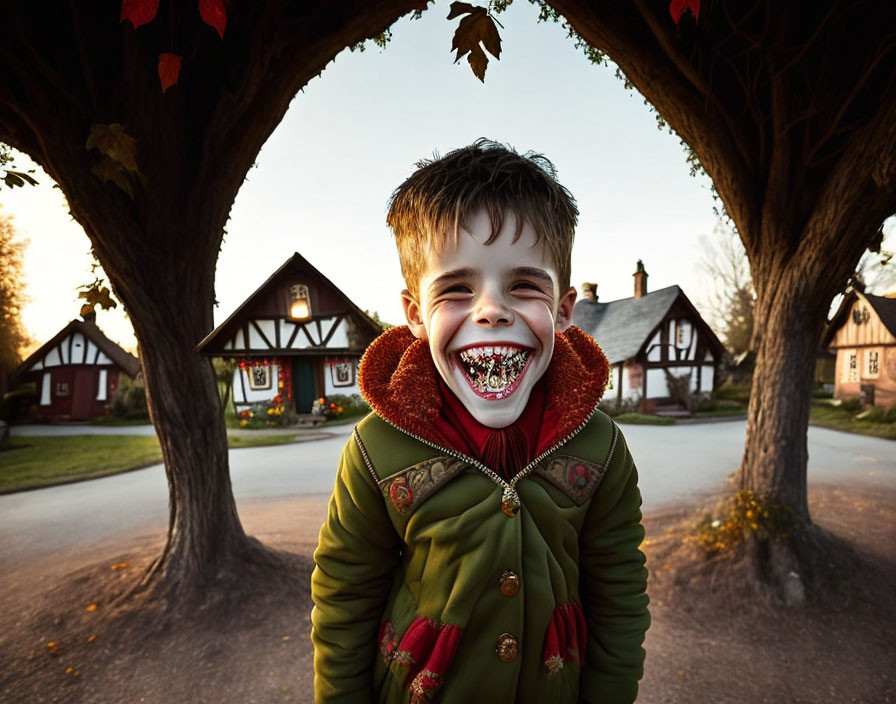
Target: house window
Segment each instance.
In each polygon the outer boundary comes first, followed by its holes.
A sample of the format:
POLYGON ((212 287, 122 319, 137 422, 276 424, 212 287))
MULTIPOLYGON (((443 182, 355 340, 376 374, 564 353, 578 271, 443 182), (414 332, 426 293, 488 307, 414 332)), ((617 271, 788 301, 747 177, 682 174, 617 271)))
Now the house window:
POLYGON ((869 350, 866 352, 865 367, 865 371, 864 376, 871 378, 877 378, 879 375, 879 350, 869 350))
POLYGON ((69 396, 69 386, 68 382, 56 382, 56 396, 69 396))
POLYGON ((288 316, 290 320, 300 322, 310 320, 312 315, 310 300, 309 286, 302 284, 295 284, 288 287, 287 292, 287 302, 288 316))
POLYGON ((688 338, 690 333, 690 326, 688 322, 684 321, 679 321, 676 328, 676 347, 684 347, 688 346, 689 342, 688 338))
POLYGON ((858 382, 857 352, 853 351, 846 354, 846 376, 845 380, 847 383, 858 382))
POLYGON ((259 365, 248 368, 249 384, 250 389, 255 390, 266 390, 271 388, 271 380, 270 367, 266 365, 259 365))
POLYGON ((337 360, 331 364, 331 370, 333 386, 338 387, 349 386, 353 385, 355 381, 354 374, 354 364, 352 360, 337 360))

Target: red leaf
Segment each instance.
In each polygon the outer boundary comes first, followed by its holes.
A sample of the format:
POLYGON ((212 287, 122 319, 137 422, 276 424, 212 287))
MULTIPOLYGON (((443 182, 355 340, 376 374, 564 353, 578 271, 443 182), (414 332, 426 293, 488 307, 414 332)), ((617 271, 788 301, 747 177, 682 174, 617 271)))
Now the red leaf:
POLYGON ((156 15, 158 10, 159 0, 123 0, 121 12, 120 21, 130 20, 135 29, 153 20, 156 15))
POLYGON ((164 93, 170 87, 177 84, 182 60, 182 56, 171 53, 163 53, 159 55, 158 71, 161 83, 162 92, 164 93))
POLYGON ((673 22, 677 25, 681 17, 686 10, 690 10, 694 17, 695 21, 698 19, 699 15, 700 0, 671 0, 669 9, 673 22))
POLYGON ((199 0, 199 12, 202 20, 218 31, 219 35, 223 39, 225 29, 227 20, 226 11, 227 0, 199 0))

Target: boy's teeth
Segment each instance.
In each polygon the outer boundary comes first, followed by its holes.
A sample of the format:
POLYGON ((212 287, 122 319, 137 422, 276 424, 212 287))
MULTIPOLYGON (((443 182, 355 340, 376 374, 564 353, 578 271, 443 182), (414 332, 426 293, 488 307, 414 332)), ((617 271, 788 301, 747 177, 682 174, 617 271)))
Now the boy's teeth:
POLYGON ((474 389, 480 393, 499 393, 513 384, 522 372, 529 355, 529 350, 503 345, 489 345, 478 347, 468 348, 460 352, 458 356, 461 362, 461 367, 468 377, 469 382, 474 389))

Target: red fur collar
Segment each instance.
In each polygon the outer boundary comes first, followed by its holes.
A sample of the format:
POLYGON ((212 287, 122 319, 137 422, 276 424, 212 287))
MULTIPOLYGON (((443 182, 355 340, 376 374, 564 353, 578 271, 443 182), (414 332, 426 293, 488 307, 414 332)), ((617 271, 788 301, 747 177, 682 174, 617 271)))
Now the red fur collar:
MULTIPOLYGON (((439 415, 441 403, 437 371, 432 360, 427 342, 414 337, 406 325, 387 330, 371 344, 361 360, 358 380, 361 394, 377 414, 399 428, 437 444, 445 444, 434 429, 434 421, 439 415)), ((558 421, 556 435, 560 438, 566 437, 586 420, 602 396, 608 379, 609 365, 603 352, 592 338, 574 325, 564 333, 556 335, 553 358, 545 374, 547 401, 556 409, 558 421)))

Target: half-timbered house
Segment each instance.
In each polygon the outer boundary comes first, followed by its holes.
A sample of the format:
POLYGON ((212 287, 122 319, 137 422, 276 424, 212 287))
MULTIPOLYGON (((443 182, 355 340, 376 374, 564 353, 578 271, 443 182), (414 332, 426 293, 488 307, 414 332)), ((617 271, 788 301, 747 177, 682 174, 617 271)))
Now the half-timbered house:
POLYGON ((678 285, 647 293, 647 275, 642 262, 638 261, 634 279, 634 297, 608 302, 599 302, 594 285, 585 286, 584 297, 574 306, 573 323, 595 338, 605 353, 611 366, 610 380, 604 397, 605 402, 620 405, 627 403, 644 412, 654 412, 662 406, 673 410, 677 402, 670 385, 683 384, 685 376, 689 393, 709 393, 714 389, 717 366, 722 359, 723 345, 678 285))
POLYGON ((94 317, 92 313, 83 320, 72 320, 60 332, 30 355, 18 368, 19 378, 25 381, 34 381, 39 398, 38 418, 46 421, 87 420, 108 414, 114 393, 119 384, 120 373, 134 378, 140 371, 140 361, 104 335, 95 323, 94 317))
POLYGON ((310 413, 314 399, 333 394, 358 394, 357 369, 360 357, 381 329, 337 287, 299 254, 295 254, 277 270, 220 325, 198 344, 197 350, 210 356, 232 358, 237 362, 233 383, 233 401, 238 412, 253 404, 272 401, 293 406, 298 413, 310 413))
POLYGON ((896 405, 896 297, 882 297, 851 289, 846 295, 827 328, 821 345, 836 352, 834 388, 834 399, 840 399, 858 396, 867 404, 887 407, 896 405))

